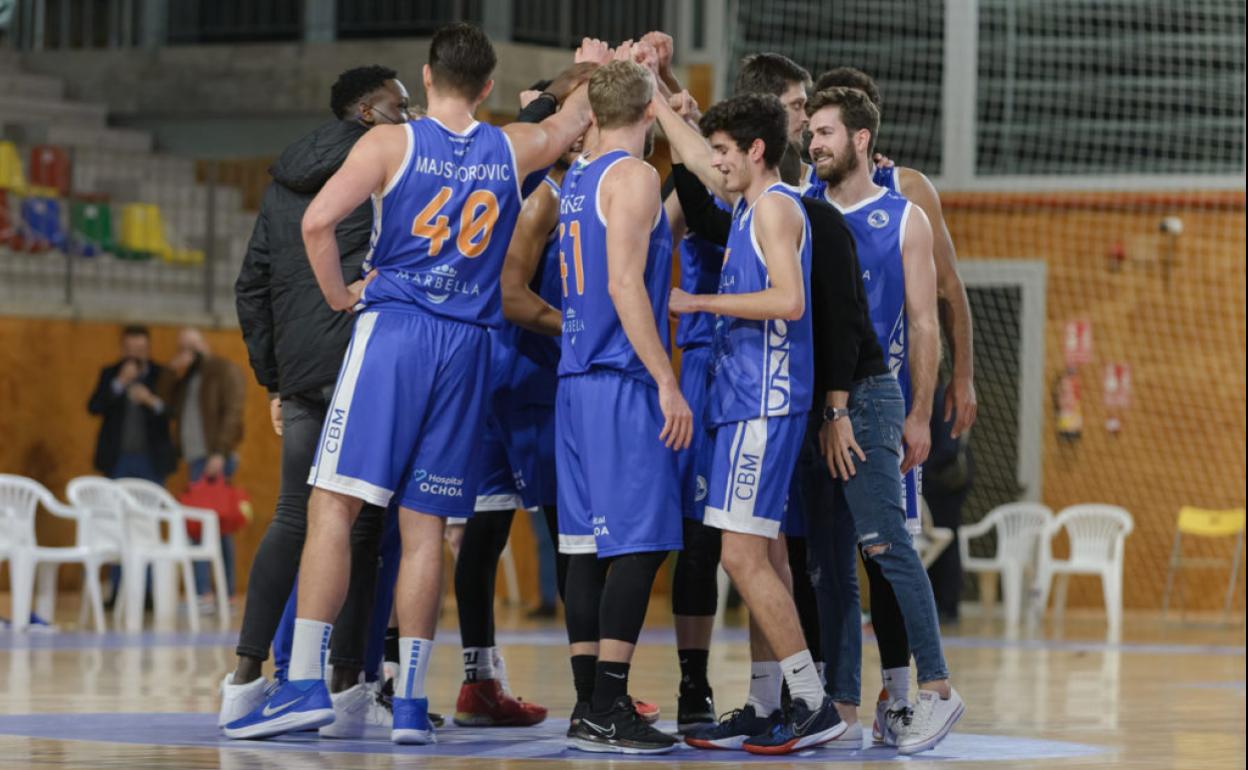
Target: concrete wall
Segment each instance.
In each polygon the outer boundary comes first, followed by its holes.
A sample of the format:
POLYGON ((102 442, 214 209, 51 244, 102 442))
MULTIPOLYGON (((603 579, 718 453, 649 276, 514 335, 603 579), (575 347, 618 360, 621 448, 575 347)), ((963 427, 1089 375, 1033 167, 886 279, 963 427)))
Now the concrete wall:
MULTIPOLYGON (((422 102, 421 69, 428 56, 428 39, 165 47, 154 50, 60 51, 24 54, 22 61, 24 70, 64 78, 70 98, 107 103, 112 123, 153 131, 159 147, 204 158, 273 155, 287 142, 321 120, 329 118, 329 88, 340 72, 351 67, 376 63, 396 68, 416 101, 422 102)), ((568 51, 528 45, 496 43, 499 60, 495 88, 485 106, 492 111, 515 112, 519 92, 536 80, 552 76, 572 61, 568 51)))

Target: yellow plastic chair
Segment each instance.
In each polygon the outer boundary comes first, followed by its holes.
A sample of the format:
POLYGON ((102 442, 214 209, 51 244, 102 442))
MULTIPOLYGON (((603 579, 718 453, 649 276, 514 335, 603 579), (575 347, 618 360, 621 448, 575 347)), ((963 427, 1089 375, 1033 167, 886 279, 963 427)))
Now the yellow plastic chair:
MULTIPOLYGON (((1231 566, 1230 576, 1224 602, 1223 622, 1228 619, 1235 594, 1238 587, 1238 576, 1244 547, 1245 509, 1213 510, 1185 506, 1180 510, 1168 570, 1162 608, 1163 618, 1167 613, 1175 575, 1183 567, 1207 569, 1231 566), (1236 542, 1233 559, 1182 556, 1182 539, 1184 535, 1203 538, 1235 538, 1236 542)), ((1182 618, 1184 613, 1182 581, 1179 581, 1179 595, 1182 618)))
POLYGON ((19 194, 26 194, 26 182, 23 171, 20 157, 15 144, 9 141, 0 141, 0 189, 7 190, 19 194))

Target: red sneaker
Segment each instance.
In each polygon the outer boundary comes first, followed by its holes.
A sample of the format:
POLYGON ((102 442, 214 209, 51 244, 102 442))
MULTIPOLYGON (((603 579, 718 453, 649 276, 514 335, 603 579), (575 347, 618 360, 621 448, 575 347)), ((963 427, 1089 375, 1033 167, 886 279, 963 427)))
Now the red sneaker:
POLYGON ((503 691, 498 680, 490 679, 472 683, 466 682, 462 685, 457 701, 454 721, 456 725, 481 727, 496 726, 533 726, 545 720, 548 711, 545 707, 516 698, 503 691))
POLYGON ((646 702, 636 698, 632 698, 634 708, 639 716, 648 724, 653 724, 658 721, 660 714, 660 708, 658 705, 646 702))

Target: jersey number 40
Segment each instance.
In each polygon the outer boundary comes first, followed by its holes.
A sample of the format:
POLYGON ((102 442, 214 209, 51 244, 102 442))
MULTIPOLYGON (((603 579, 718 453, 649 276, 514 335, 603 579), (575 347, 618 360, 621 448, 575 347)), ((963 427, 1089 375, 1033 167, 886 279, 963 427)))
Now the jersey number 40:
MULTIPOLYGON (((499 215, 499 206, 495 194, 489 190, 480 189, 470 193, 461 210, 455 246, 464 257, 473 258, 480 256, 488 246, 499 215)), ((428 255, 435 257, 439 255, 444 244, 452 235, 449 217, 439 213, 453 195, 452 187, 442 187, 437 194, 414 218, 411 232, 413 236, 429 239, 428 255)))

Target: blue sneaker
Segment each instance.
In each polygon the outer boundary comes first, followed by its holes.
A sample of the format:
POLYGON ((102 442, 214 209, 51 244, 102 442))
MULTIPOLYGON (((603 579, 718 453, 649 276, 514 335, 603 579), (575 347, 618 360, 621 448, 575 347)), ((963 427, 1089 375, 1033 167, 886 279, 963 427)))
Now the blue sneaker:
POLYGON ((767 732, 747 739, 742 746, 749 753, 767 755, 786 754, 826 743, 836 739, 847 730, 848 726, 840 717, 831 698, 825 697, 820 708, 812 711, 802 699, 796 699, 792 701, 788 717, 767 732))
POLYGON ((757 715, 752 704, 723 715, 718 723, 690 731, 685 734, 685 743, 696 748, 737 750, 741 749, 746 740, 754 736, 766 733, 774 726, 783 723, 782 715, 779 709, 766 718, 757 715))
POLYGON ((392 741, 397 744, 407 744, 422 745, 436 743, 436 734, 428 714, 428 698, 403 698, 395 696, 393 700, 393 724, 391 734, 392 741))
POLYGON ((254 739, 319 728, 333 723, 335 717, 332 702, 324 681, 319 679, 289 680, 276 689, 266 702, 245 716, 227 724, 222 731, 229 739, 254 739))

